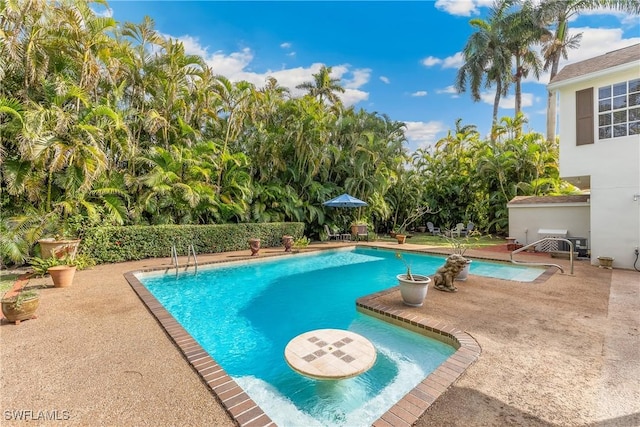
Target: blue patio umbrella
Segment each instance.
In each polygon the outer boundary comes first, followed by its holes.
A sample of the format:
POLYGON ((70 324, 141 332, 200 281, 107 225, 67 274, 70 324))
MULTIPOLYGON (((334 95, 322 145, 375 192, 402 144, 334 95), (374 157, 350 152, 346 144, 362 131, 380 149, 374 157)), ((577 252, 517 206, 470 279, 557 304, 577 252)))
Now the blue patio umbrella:
MULTIPOLYGON (((369 205, 365 202, 350 195, 345 193, 335 198, 330 200, 323 203, 324 206, 338 208, 354 208, 367 206, 369 205)), ((346 223, 344 227, 348 227, 346 223)))
POLYGON ((345 208, 361 207, 369 205, 365 202, 350 195, 345 193, 335 198, 330 200, 323 203, 324 206, 340 208, 347 207, 345 208))

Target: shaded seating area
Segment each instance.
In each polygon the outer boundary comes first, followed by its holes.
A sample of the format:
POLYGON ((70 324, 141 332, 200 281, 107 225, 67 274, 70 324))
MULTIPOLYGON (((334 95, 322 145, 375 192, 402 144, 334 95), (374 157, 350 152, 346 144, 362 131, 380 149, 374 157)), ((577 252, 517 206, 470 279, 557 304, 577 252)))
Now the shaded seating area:
POLYGON ((325 224, 324 227, 325 231, 327 235, 328 240, 341 240, 341 235, 338 233, 332 232, 328 225, 325 224))

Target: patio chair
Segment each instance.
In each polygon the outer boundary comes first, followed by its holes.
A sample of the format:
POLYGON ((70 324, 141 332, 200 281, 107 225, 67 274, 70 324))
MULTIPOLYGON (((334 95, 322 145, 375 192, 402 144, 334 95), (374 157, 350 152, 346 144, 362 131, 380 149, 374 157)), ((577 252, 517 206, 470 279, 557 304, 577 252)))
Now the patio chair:
POLYGON ((341 238, 340 234, 332 232, 329 227, 329 226, 325 224, 324 227, 328 237, 328 240, 340 240, 341 238))
POLYGON ((462 236, 463 232, 464 229, 465 231, 465 227, 464 223, 457 223, 455 228, 451 230, 451 236, 460 238, 462 236))
POLYGON ((434 227, 433 223, 431 222, 427 222, 427 227, 429 232, 433 235, 441 235, 441 231, 439 227, 434 227))
POLYGON ((466 236, 470 235, 474 228, 474 223, 470 222, 468 222, 467 227, 461 230, 461 234, 462 236, 466 236))

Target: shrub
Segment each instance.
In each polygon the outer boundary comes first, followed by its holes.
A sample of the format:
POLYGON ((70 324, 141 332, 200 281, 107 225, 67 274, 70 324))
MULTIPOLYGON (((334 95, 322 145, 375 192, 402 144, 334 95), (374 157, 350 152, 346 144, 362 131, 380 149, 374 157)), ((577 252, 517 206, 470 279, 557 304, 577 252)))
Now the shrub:
POLYGON ((190 244, 194 245, 196 253, 215 253, 247 249, 247 241, 251 238, 261 238, 262 247, 270 247, 281 246, 282 235, 303 236, 305 223, 249 223, 242 224, 186 225, 130 226, 111 226, 90 228, 86 230, 82 244, 82 252, 100 263, 115 262, 170 256, 171 248, 174 244, 179 255, 187 255, 187 250, 190 244))

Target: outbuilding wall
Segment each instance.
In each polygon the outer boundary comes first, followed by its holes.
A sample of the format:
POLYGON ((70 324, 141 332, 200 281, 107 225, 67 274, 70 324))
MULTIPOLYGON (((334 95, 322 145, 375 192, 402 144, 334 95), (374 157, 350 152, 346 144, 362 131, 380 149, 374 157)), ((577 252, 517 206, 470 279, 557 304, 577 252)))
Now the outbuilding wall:
POLYGON ((535 242, 538 238, 538 229, 566 229, 568 237, 578 237, 587 238, 589 247, 591 247, 590 214, 590 203, 571 204, 541 203, 539 204, 524 204, 508 205, 509 215, 509 236, 515 238, 517 243, 524 245, 535 242))

